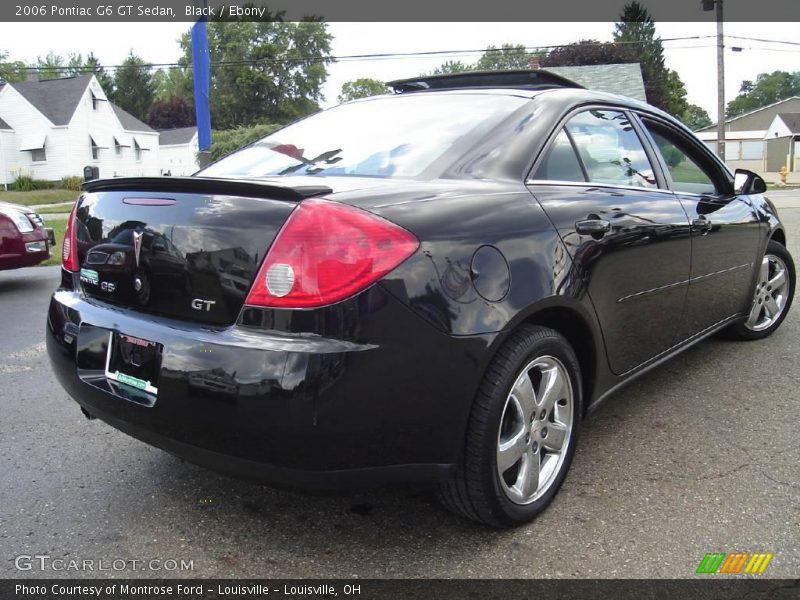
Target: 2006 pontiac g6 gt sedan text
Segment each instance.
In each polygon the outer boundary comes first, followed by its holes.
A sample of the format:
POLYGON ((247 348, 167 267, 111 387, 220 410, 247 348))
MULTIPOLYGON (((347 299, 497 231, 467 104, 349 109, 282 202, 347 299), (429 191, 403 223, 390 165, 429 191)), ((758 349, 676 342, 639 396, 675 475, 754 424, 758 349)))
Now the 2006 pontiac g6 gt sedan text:
POLYGON ((733 173, 680 122, 652 107, 623 97, 589 91, 544 70, 450 75, 392 82, 396 93, 347 103, 296 122, 186 178, 126 178, 90 181, 73 209, 66 234, 61 285, 52 298, 47 321, 48 350, 56 377, 85 414, 198 464, 279 485, 334 488, 360 482, 423 481, 436 483, 444 504, 463 515, 499 528, 529 521, 549 504, 565 478, 575 449, 581 418, 620 385, 718 330, 740 340, 764 339, 777 329, 790 308, 796 275, 780 220, 759 176, 746 170, 733 173))

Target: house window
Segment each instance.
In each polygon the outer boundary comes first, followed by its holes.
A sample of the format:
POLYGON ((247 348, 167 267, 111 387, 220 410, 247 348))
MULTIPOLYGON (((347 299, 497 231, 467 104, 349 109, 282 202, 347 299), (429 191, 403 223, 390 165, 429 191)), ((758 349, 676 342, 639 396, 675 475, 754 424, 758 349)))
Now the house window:
POLYGON ((44 147, 37 149, 33 149, 31 152, 31 156, 32 162, 46 162, 46 152, 44 147))
POLYGON ((91 95, 92 109, 96 111, 98 108, 98 99, 93 92, 90 92, 91 95))
POLYGON ((121 155, 122 153, 122 146, 116 138, 115 138, 114 142, 115 146, 115 154, 117 155, 121 155))
POLYGON ((134 143, 135 161, 140 162, 142 158, 142 150, 137 141, 135 140, 134 139, 134 143))
POLYGON ((98 160, 99 158, 99 148, 93 138, 90 137, 92 159, 94 160, 98 160))

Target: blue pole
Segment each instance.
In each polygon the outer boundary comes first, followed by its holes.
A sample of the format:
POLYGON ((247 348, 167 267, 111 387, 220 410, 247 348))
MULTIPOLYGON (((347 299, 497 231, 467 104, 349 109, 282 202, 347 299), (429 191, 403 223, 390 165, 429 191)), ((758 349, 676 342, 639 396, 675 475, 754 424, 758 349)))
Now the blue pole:
POLYGON ((199 147, 200 152, 209 150, 211 143, 210 90, 210 59, 208 42, 206 17, 202 17, 192 28, 191 36, 193 67, 194 97, 199 147))

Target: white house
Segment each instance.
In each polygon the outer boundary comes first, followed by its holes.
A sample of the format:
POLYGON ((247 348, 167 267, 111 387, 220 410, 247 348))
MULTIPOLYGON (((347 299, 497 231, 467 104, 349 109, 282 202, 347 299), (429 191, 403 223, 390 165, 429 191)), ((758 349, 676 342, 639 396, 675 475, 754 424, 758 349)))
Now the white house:
MULTIPOLYGON (((790 173, 800 174, 800 111, 791 113, 780 113, 776 115, 765 136, 767 149, 767 166, 772 170, 779 170, 784 165, 790 173)), ((800 181, 800 176, 794 178, 800 181)))
POLYGON ((101 177, 159 175, 159 133, 109 101, 93 74, 75 77, 40 81, 8 82, 0 85, 0 185, 13 182, 20 173, 38 179, 54 181, 70 175, 82 176, 85 165, 98 166, 101 177))
POLYGON ((197 127, 185 127, 173 129, 160 130, 159 160, 162 175, 183 176, 190 175, 200 169, 197 157, 199 149, 197 127))
MULTIPOLYGON (((791 133, 797 122, 791 116, 800 112, 800 97, 793 96, 725 120, 725 161, 731 169, 742 168, 758 172, 769 181, 777 181, 779 169, 783 166, 788 166, 790 182, 800 182, 800 166, 794 158, 796 154, 795 137, 797 133, 791 133)), ((717 135, 716 124, 702 129, 696 132, 699 138, 716 151, 717 135)))

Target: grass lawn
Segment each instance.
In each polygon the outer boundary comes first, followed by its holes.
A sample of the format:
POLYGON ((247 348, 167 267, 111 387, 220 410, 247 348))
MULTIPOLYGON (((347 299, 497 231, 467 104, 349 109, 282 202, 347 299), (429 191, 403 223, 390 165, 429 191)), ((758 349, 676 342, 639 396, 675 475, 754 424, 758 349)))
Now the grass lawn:
POLYGON ((34 205, 73 201, 80 195, 80 192, 60 189, 52 189, 50 190, 39 190, 28 192, 9 191, 9 192, 0 190, 0 201, 4 201, 17 204, 34 206, 34 205))
POLYGON ((67 220, 65 219, 49 219, 45 218, 45 226, 53 229, 55 233, 56 245, 50 249, 50 258, 46 261, 42 262, 39 266, 57 265, 61 264, 61 251, 67 220))
POLYGON ((72 203, 59 206, 39 208, 35 210, 41 215, 44 215, 60 213, 68 213, 72 210, 72 203))

